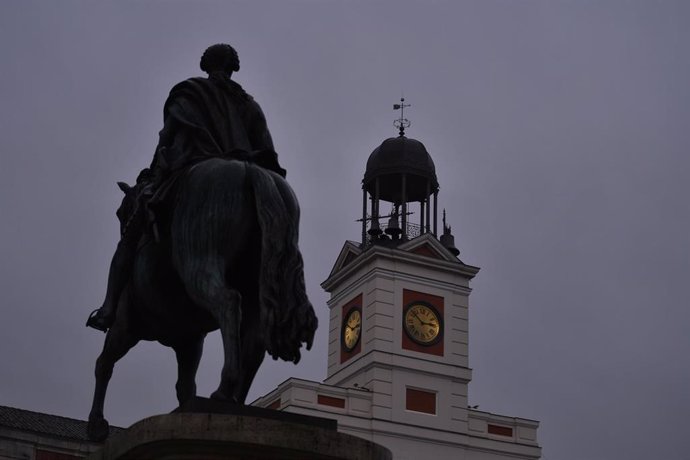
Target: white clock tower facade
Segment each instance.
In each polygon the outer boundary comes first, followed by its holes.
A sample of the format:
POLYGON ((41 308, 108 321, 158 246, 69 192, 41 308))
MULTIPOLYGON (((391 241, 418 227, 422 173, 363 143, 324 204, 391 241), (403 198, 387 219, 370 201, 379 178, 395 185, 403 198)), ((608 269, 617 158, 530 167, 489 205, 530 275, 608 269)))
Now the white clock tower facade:
POLYGON ((361 254, 353 244, 346 243, 342 260, 353 259, 348 265, 336 268, 323 286, 330 293, 329 352, 327 377, 324 383, 340 387, 360 388, 372 392, 372 414, 376 420, 415 424, 438 429, 467 431, 467 385, 471 379, 471 371, 468 367, 468 311, 469 281, 479 269, 448 259, 453 258, 432 235, 424 235, 394 248, 375 246, 361 254), (349 352, 341 339, 347 326, 344 319, 351 309, 361 310, 359 343, 349 352), (419 325, 429 337, 428 344, 416 338, 404 318, 405 310, 419 305, 432 314, 433 327, 412 316, 413 327, 419 325), (422 251, 433 252, 435 256, 421 255, 422 251))
POLYGON ((395 460, 418 459, 423 455, 434 455, 437 459, 456 458, 483 460, 514 459, 539 459, 541 454, 536 437, 539 422, 484 412, 468 407, 468 386, 472 376, 468 360, 468 314, 471 280, 480 269, 462 262, 444 218, 442 235, 437 238, 437 207, 438 185, 433 162, 422 143, 405 137, 401 127, 400 137, 385 140, 370 156, 363 182, 362 242, 346 241, 323 288, 330 293, 327 377, 323 383, 291 378, 253 404, 279 410, 337 419, 338 430, 376 442, 390 449, 395 460), (412 205, 419 208, 417 223, 408 222, 412 205), (379 211, 381 202, 390 203, 391 213, 382 216, 379 211))

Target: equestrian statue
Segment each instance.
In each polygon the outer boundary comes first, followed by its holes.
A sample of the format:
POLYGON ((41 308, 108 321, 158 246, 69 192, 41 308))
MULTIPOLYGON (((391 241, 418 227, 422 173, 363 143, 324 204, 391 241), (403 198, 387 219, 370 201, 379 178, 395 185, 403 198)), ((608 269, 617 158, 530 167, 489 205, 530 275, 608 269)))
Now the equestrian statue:
POLYGON ((206 334, 220 328, 225 356, 219 385, 210 398, 242 404, 266 352, 274 358, 298 363, 303 343, 310 350, 318 322, 306 293, 302 257, 298 247, 299 207, 294 193, 285 179, 286 172, 279 164, 261 107, 230 76, 240 68, 236 51, 227 44, 209 46, 199 63, 208 78, 191 78, 173 87, 164 107, 164 124, 151 166, 140 173, 134 186, 118 183, 125 196, 117 212, 121 236, 110 266, 106 295, 103 305, 89 316, 87 326, 106 332, 104 347, 95 365, 96 386, 88 426, 89 439, 104 440, 110 428, 103 414, 106 391, 115 363, 141 340, 154 340, 174 349, 178 363, 177 396, 180 405, 196 396, 195 378, 206 334))

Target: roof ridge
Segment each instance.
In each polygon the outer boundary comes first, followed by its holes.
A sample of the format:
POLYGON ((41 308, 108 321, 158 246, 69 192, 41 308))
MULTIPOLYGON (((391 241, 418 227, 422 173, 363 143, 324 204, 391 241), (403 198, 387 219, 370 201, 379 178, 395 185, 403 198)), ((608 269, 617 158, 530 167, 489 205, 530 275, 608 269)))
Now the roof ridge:
POLYGON ((16 410, 17 411, 34 414, 41 416, 46 416, 63 419, 83 423, 87 423, 87 421, 85 420, 68 417, 60 415, 52 414, 25 409, 10 406, 6 406, 0 405, 0 412, 4 409, 16 410))
MULTIPOLYGON (((64 416, 44 413, 30 410, 7 406, 0 405, 0 426, 12 429, 34 433, 66 439, 91 442, 88 438, 87 433, 87 421, 64 416)), ((115 426, 111 426, 111 434, 123 430, 123 428, 115 426)))

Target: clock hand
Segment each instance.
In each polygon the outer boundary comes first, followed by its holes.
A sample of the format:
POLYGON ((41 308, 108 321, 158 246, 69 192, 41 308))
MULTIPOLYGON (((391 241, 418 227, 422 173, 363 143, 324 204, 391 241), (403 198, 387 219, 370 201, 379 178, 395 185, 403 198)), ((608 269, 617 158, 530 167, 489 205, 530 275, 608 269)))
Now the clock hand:
POLYGON ((358 325, 354 327, 352 327, 346 324, 346 330, 348 329, 354 332, 356 330, 361 328, 361 325, 358 325))
POLYGON ((419 320, 422 325, 429 326, 434 326, 434 324, 432 323, 426 322, 421 319, 416 313, 413 313, 415 317, 419 320))

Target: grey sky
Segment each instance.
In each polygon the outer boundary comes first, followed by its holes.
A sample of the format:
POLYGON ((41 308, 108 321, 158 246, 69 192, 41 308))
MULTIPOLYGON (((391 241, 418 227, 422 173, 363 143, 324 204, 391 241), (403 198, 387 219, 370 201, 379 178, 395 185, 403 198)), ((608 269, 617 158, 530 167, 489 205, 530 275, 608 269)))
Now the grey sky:
MULTIPOLYGON (((303 207, 301 238, 309 292, 323 325, 327 324, 326 297, 320 288, 345 239, 358 239, 362 178, 367 157, 382 140, 395 135, 392 106, 405 91, 412 125, 407 134, 423 142, 435 160, 441 188, 440 205, 446 208, 463 261, 483 268, 474 282, 470 308, 471 404, 492 412, 540 420, 544 459, 687 459, 690 371, 688 364, 690 312, 685 289, 690 268, 690 158, 690 3, 682 1, 275 1, 271 2, 103 1, 4 1, 0 5, 0 133, 0 404, 80 418, 88 416, 94 363, 104 336, 83 326, 87 313, 102 302, 109 260, 119 235, 114 212, 121 197, 115 181, 130 181, 150 162, 162 122, 162 105, 172 84, 198 74, 199 55, 210 43, 229 42, 238 49, 242 67, 236 78, 263 106, 283 165, 303 207)), ((174 408, 174 353, 158 344, 142 343, 117 365, 105 406, 110 423, 126 426, 143 417, 174 408)), ((265 394, 290 375, 321 381, 326 369, 326 327, 319 329, 316 347, 299 366, 266 361, 249 398, 265 394)), ((200 395, 208 395, 216 386, 220 369, 220 343, 210 336, 199 374, 200 395)))

